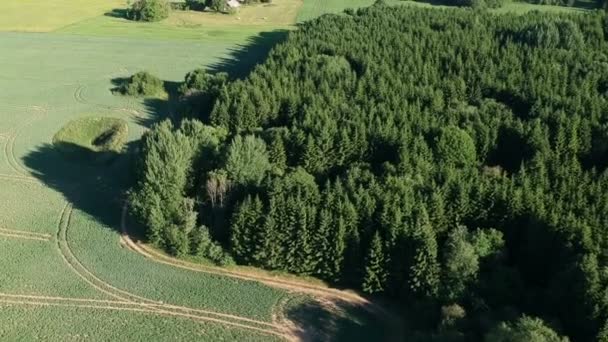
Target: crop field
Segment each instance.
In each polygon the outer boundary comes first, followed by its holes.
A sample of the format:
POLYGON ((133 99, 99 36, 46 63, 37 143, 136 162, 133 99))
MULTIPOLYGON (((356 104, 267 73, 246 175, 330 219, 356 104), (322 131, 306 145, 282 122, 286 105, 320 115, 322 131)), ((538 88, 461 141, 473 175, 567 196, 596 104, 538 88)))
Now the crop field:
MULTIPOLYGON (((177 12, 164 22, 149 24, 131 22, 105 14, 124 6, 125 1, 9 1, 0 1, 0 118, 0 260, 0 340, 201 340, 274 341, 294 338, 283 322, 282 304, 289 300, 300 285, 268 278, 259 280, 263 272, 250 272, 250 276, 237 276, 233 273, 181 265, 162 256, 156 261, 136 245, 129 247, 121 235, 122 209, 125 190, 130 181, 130 158, 127 153, 111 163, 100 164, 66 158, 65 152, 53 145, 53 137, 62 127, 76 119, 99 117, 122 119, 128 124, 128 145, 138 139, 153 123, 175 114, 170 101, 152 98, 138 99, 115 95, 111 91, 117 81, 144 69, 158 76, 170 85, 180 81, 188 71, 199 68, 243 74, 259 61, 274 43, 284 38, 286 29, 292 29, 303 3, 299 0, 276 0, 271 7, 244 8, 236 17, 197 13, 177 12)), ((304 293, 319 293, 319 288, 304 288, 304 293)))

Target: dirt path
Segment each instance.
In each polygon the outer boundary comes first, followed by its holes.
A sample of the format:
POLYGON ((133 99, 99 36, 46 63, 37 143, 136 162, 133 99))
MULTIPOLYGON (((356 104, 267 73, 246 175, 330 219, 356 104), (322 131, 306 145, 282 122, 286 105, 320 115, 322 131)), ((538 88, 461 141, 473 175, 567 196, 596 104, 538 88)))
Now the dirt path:
POLYGON ((116 299, 113 303, 119 302, 139 306, 156 313, 166 313, 171 315, 205 321, 211 321, 220 323, 258 331, 271 331, 273 335, 279 336, 287 340, 293 340, 293 338, 283 326, 272 323, 260 321, 240 316, 193 308, 169 304, 143 297, 118 288, 104 281, 96 276, 85 267, 77 258, 72 251, 67 237, 73 208, 71 204, 67 203, 62 212, 58 223, 57 246, 62 256, 65 263, 84 281, 98 291, 116 299))
MULTIPOLYGON (((207 266, 177 259, 162 253, 154 248, 140 242, 133 241, 129 236, 127 222, 128 204, 124 203, 121 218, 121 244, 127 248, 155 262, 191 271, 224 276, 243 280, 256 281, 269 286, 297 293, 307 294, 319 301, 329 303, 341 302, 359 306, 371 313, 382 318, 386 325, 387 329, 391 331, 391 341, 397 341, 401 340, 402 335, 400 318, 386 310, 381 306, 355 293, 326 287, 300 281, 283 278, 279 276, 263 275, 245 270, 230 270, 219 267, 207 266)), ((273 322, 284 326, 296 340, 305 340, 308 333, 286 318, 282 312, 278 312, 283 304, 281 300, 273 312, 273 322)))
POLYGON ((188 262, 165 255, 142 243, 133 241, 129 236, 126 222, 127 210, 128 208, 126 204, 123 208, 121 220, 122 238, 122 243, 128 248, 156 262, 192 271, 225 276, 243 280, 255 281, 260 282, 266 285, 300 293, 306 293, 312 295, 339 299, 351 303, 365 305, 372 309, 384 313, 383 309, 378 307, 366 299, 354 293, 349 292, 298 281, 290 280, 276 276, 267 276, 245 271, 235 271, 226 269, 219 267, 209 266, 188 262))

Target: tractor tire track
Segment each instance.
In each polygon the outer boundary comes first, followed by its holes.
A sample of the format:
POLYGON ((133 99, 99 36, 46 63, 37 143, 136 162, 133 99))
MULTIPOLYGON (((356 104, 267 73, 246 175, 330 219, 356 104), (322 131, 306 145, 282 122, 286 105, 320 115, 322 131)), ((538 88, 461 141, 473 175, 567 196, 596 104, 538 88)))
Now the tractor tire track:
POLYGON ((54 306, 59 307, 78 308, 104 310, 137 312, 168 317, 173 316, 173 317, 186 318, 201 322, 212 322, 220 324, 253 331, 267 335, 272 335, 288 339, 287 337, 279 332, 271 330, 244 325, 237 323, 225 321, 218 319, 206 317, 200 317, 192 315, 171 312, 164 310, 152 309, 148 309, 142 306, 138 307, 130 306, 132 304, 120 304, 108 305, 92 303, 86 304, 82 303, 66 303, 54 301, 5 299, 0 298, 0 303, 11 305, 32 306, 43 306, 50 307, 54 306))
POLYGON ((259 321, 240 316, 232 315, 168 304, 142 297, 120 289, 100 279, 83 266, 73 253, 69 245, 67 237, 67 231, 70 225, 73 206, 68 202, 61 213, 57 238, 58 247, 64 260, 73 271, 82 279, 91 286, 97 290, 119 300, 119 301, 141 306, 154 312, 158 312, 169 313, 173 315, 181 316, 198 320, 207 320, 257 330, 262 329, 267 330, 271 329, 274 335, 279 335, 287 339, 291 339, 291 337, 286 335, 282 327, 266 322, 259 321))
POLYGON ((19 175, 0 174, 0 180, 4 180, 32 184, 43 186, 43 183, 37 179, 33 177, 27 177, 19 175))
POLYGON ((51 236, 46 234, 30 232, 14 230, 3 228, 0 227, 0 236, 20 239, 40 241, 47 242, 51 240, 51 236))
POLYGON ((48 115, 48 110, 42 107, 35 106, 31 108, 41 114, 35 116, 16 129, 8 137, 6 142, 4 146, 4 154, 8 164, 11 169, 19 175, 36 180, 35 178, 30 176, 30 172, 26 168, 22 166, 15 154, 14 149, 17 137, 18 137, 23 129, 31 125, 37 121, 42 119, 48 115))

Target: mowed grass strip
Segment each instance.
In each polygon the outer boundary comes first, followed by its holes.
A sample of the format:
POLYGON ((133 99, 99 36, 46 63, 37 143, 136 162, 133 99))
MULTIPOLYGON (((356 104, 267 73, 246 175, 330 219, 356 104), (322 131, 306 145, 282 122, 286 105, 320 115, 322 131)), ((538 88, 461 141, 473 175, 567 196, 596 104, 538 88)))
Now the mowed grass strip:
POLYGON ((85 19, 101 15, 117 7, 125 7, 126 0, 2 0, 0 3, 0 31, 49 32, 85 19))

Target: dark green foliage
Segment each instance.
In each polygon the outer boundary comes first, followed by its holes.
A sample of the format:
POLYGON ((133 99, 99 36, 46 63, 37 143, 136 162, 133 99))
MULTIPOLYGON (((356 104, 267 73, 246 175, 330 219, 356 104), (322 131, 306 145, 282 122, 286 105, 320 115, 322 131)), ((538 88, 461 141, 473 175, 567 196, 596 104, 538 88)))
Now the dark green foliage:
POLYGON ((227 155, 226 170, 229 178, 235 185, 259 185, 267 172, 271 167, 269 160, 266 144, 263 140, 252 135, 245 136, 244 138, 238 134, 233 140, 229 147, 227 155))
POLYGON ((180 87, 179 90, 182 95, 203 94, 208 96, 215 97, 226 83, 228 79, 228 75, 225 73, 218 73, 213 75, 208 73, 202 69, 196 69, 186 75, 184 82, 180 87))
POLYGON ((164 94, 164 85, 163 81, 146 71, 141 71, 131 76, 127 82, 119 88, 120 92, 126 95, 135 96, 158 96, 164 94))
POLYGON ((187 9, 195 11, 203 11, 207 5, 207 0, 185 0, 185 4, 187 8, 187 9))
POLYGON ((135 0, 127 11, 127 18, 137 21, 141 21, 154 22, 159 21, 165 19, 169 16, 170 10, 170 5, 164 0, 135 0))
POLYGON ((364 292, 372 294, 384 291, 385 283, 387 278, 384 252, 383 251, 383 243, 378 233, 376 232, 369 248, 369 251, 365 261, 365 274, 362 286, 361 287, 364 292))
POLYGON ((442 129, 435 142, 435 148, 438 160, 437 163, 441 164, 445 163, 457 166, 469 166, 474 164, 476 160, 476 153, 474 141, 472 139, 465 131, 456 127, 451 126, 442 129))
POLYGON ((530 342, 568 342, 569 339, 558 335, 555 331, 545 325, 545 324, 541 319, 524 316, 512 324, 502 323, 485 336, 485 342, 521 342, 525 341, 530 342))
POLYGON ((206 0, 206 7, 213 11, 222 13, 226 13, 228 12, 230 8, 227 0, 206 0))
MULTIPOLYGON (((496 15, 480 11, 453 9, 441 11, 379 5, 342 15, 325 16, 300 27, 245 79, 222 84, 209 120, 220 132, 230 131, 229 139, 219 138, 204 151, 181 146, 214 128, 194 130, 158 128, 144 138, 144 161, 158 166, 143 168, 133 205, 149 228, 149 236, 162 246, 181 245, 178 233, 168 243, 164 226, 192 227, 175 218, 185 197, 197 199, 197 226, 207 226, 213 239, 228 248, 239 263, 319 277, 330 282, 386 296, 408 308, 415 302, 429 312, 416 337, 420 340, 480 340, 502 321, 510 322, 523 314, 538 315, 575 341, 592 341, 607 334, 608 242, 608 170, 608 69, 605 13, 551 16, 546 14, 496 15), (175 153, 175 161, 165 155, 175 153)), ((539 323, 507 324, 496 333, 505 336, 522 329, 550 337, 539 323)))

